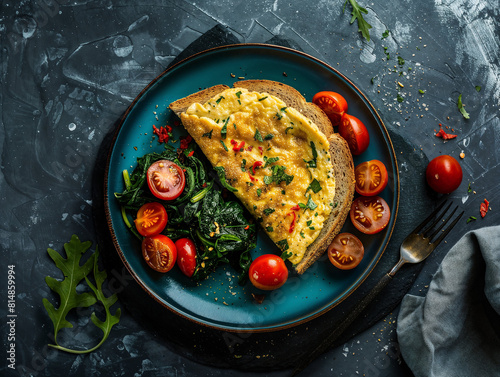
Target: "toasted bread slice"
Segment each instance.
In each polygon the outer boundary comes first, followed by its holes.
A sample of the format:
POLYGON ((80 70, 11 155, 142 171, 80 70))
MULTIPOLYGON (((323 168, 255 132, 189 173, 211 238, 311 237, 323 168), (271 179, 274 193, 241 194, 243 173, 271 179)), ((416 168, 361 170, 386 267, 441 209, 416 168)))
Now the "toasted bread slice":
MULTIPOLYGON (((335 193, 332 199, 334 206, 318 237, 308 246, 302 259, 294 267, 297 273, 301 274, 322 256, 333 239, 340 231, 349 212, 354 192, 354 166, 352 158, 347 142, 341 137, 333 132, 333 128, 326 114, 317 106, 306 101, 304 97, 295 89, 285 84, 267 80, 247 80, 236 82, 233 86, 237 88, 244 88, 250 91, 269 94, 281 99, 288 107, 292 107, 314 122, 327 138, 329 143, 329 152, 335 173, 335 193)), ((229 87, 222 85, 217 85, 171 103, 169 107, 179 116, 193 103, 204 103, 229 87)))

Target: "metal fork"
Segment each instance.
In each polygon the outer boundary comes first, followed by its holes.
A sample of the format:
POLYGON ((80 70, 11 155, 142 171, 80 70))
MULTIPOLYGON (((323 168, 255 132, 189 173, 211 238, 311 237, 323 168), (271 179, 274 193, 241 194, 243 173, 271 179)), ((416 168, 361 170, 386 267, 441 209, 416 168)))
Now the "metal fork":
POLYGON ((442 230, 445 225, 449 222, 459 207, 457 205, 444 221, 443 218, 453 204, 451 202, 442 213, 436 217, 446 203, 445 201, 407 236, 402 243, 400 249, 400 258, 398 262, 389 272, 385 274, 366 296, 354 306, 352 310, 346 318, 340 322, 336 328, 322 340, 314 350, 300 358, 299 362, 293 371, 292 376, 296 375, 300 372, 317 357, 328 349, 333 343, 354 321, 392 279, 401 266, 406 263, 419 263, 428 257, 431 253, 441 242, 461 218, 464 212, 461 212, 446 229, 442 230), (442 223, 431 233, 430 233, 439 222, 442 223), (433 240, 441 231, 441 234, 433 242, 433 240), (428 225, 435 216, 435 221, 428 225))

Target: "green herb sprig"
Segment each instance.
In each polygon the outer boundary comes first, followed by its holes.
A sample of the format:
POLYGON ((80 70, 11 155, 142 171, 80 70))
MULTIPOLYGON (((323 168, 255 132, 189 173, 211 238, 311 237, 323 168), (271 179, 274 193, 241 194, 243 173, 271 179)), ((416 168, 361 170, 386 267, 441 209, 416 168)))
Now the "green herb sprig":
POLYGON ((47 298, 43 298, 42 302, 54 326, 54 344, 49 344, 50 347, 73 354, 83 354, 92 352, 101 346, 110 334, 112 327, 119 322, 121 314, 121 308, 116 309, 115 314, 111 314, 110 308, 116 303, 117 299, 116 293, 106 298, 103 291, 102 286, 107 277, 106 271, 98 269, 98 249, 90 256, 84 264, 80 266, 81 258, 91 246, 91 242, 81 242, 77 236, 73 235, 70 241, 64 244, 64 249, 66 253, 66 258, 50 247, 47 252, 56 265, 64 273, 64 279, 60 280, 47 276, 45 280, 48 286, 59 295, 59 305, 57 309, 47 298), (58 332, 64 328, 73 328, 73 324, 65 318, 72 309, 90 307, 98 302, 104 306, 106 316, 104 321, 100 320, 93 311, 91 318, 92 323, 103 331, 103 336, 100 342, 90 349, 80 350, 71 349, 60 345, 57 340, 58 332), (77 288, 84 279, 92 290, 88 292, 78 293, 77 288), (92 273, 95 281, 95 285, 88 279, 92 273))

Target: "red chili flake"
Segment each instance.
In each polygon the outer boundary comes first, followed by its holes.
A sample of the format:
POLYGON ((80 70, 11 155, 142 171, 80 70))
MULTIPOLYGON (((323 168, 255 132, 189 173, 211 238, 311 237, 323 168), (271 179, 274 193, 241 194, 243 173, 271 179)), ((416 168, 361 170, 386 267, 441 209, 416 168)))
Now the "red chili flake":
POLYGON ((257 181, 259 180, 254 177, 249 173, 248 174, 248 175, 251 181, 254 182, 252 181, 257 181))
POLYGON ((178 126, 182 123, 178 120, 175 120, 174 122, 174 126, 178 126))
POLYGON ((180 149, 187 149, 189 144, 192 140, 192 137, 190 135, 186 135, 188 136, 182 137, 180 139, 180 149))
POLYGON ((260 152, 261 156, 263 153, 263 147, 259 146, 258 148, 260 152))
POLYGON ((289 233, 293 233, 293 229, 294 231, 297 216, 295 212, 292 211, 287 214, 287 216, 293 216, 293 218, 289 229, 289 233))
POLYGON ((237 143, 238 142, 233 139, 231 139, 230 142, 232 145, 236 145, 237 143))
POLYGON ((263 165, 263 162, 261 161, 255 161, 253 165, 252 166, 252 171, 255 176, 255 169, 263 165))
POLYGON ((482 218, 484 218, 485 217, 487 212, 488 212, 489 206, 489 201, 486 199, 484 199, 484 201, 480 206, 480 213, 482 218))
POLYGON ((154 124, 153 126, 153 133, 157 135, 158 136, 158 140, 160 143, 167 142, 168 142, 170 135, 171 131, 172 133, 172 128, 169 126, 162 126, 158 129, 154 124))
POLYGON ((443 129, 442 126, 442 124, 439 124, 440 129, 435 135, 435 136, 440 137, 444 140, 447 140, 452 139, 457 137, 457 135, 453 134, 446 133, 443 129))
POLYGON ((252 151, 253 150, 253 146, 251 145, 249 145, 246 150, 248 151, 252 151))
POLYGON ((189 152, 188 157, 191 157, 194 153, 194 151, 190 151, 192 152, 189 152))
POLYGON ((248 230, 249 229, 249 225, 248 225, 243 229, 248 230))
POLYGON ((291 208, 291 210, 296 211, 297 211, 301 208, 300 207, 298 204, 294 206, 291 208))
POLYGON ((239 152, 240 151, 244 148, 245 142, 246 141, 243 141, 238 145, 235 144, 233 148, 233 151, 239 152))
POLYGON ((203 188, 207 187, 207 183, 205 181, 202 186, 203 188))

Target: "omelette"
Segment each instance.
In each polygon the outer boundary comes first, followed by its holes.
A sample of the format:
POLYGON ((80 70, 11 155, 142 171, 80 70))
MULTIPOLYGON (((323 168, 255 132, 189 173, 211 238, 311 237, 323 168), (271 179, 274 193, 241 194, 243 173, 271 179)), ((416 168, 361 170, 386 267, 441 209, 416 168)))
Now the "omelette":
POLYGON ((294 265, 301 261, 307 249, 316 239, 332 211, 335 192, 335 178, 329 150, 329 143, 326 137, 313 122, 275 96, 265 93, 254 92, 243 88, 229 88, 217 94, 205 103, 194 102, 180 115, 183 125, 199 146, 214 168, 223 174, 235 195, 257 220, 274 243, 289 255, 289 259, 294 265))

